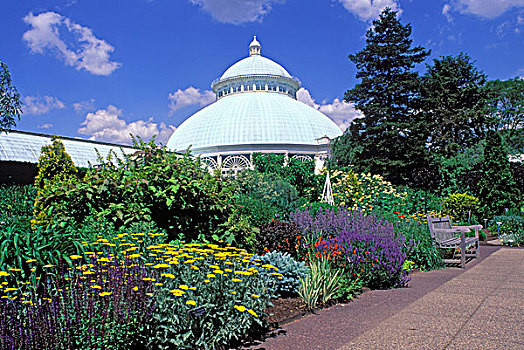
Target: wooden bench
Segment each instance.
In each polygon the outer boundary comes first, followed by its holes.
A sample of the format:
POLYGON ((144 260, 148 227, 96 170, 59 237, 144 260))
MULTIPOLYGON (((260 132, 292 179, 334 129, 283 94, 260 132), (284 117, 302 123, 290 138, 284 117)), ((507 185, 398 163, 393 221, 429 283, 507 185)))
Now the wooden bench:
POLYGON ((430 232, 433 242, 437 248, 454 250, 452 259, 443 259, 443 262, 447 264, 460 264, 461 268, 465 268, 466 258, 474 258, 478 257, 479 241, 479 230, 482 229, 482 225, 462 226, 453 226, 449 217, 449 216, 434 218, 428 214, 427 219, 430 232), (465 233, 475 229, 475 237, 466 237, 465 233), (460 249, 460 259, 455 259, 455 253, 456 249, 460 249))

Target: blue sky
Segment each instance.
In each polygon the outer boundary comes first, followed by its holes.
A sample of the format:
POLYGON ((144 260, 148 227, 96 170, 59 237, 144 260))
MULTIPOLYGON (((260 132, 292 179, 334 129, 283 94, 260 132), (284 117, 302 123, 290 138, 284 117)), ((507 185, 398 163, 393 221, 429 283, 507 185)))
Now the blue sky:
MULTIPOLYGON (((278 62, 303 82, 298 98, 327 114, 342 128, 359 113, 351 106, 341 101, 345 91, 356 84, 354 64, 346 57, 364 47, 366 30, 384 7, 388 6, 400 11, 401 22, 412 24, 414 44, 433 50, 426 63, 445 55, 469 54, 490 79, 505 79, 524 75, 524 0, 183 0, 3 0, 0 15, 0 59, 8 65, 14 83, 24 100, 24 113, 16 129, 129 144, 129 132, 148 139, 155 133, 164 144, 172 131, 194 112, 214 101, 209 85, 232 64, 248 55, 248 46, 255 34, 262 45, 262 54, 278 62)), ((424 64, 417 68, 424 72, 424 64)))

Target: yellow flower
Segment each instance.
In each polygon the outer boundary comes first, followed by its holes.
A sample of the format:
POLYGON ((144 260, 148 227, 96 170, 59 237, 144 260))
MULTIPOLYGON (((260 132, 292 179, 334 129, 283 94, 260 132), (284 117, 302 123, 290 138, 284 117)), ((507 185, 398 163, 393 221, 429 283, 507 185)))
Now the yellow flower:
POLYGON ((138 291, 138 287, 136 286, 133 288, 131 288, 135 291, 138 291))
POLYGON ((16 288, 8 288, 3 291, 5 292, 15 291, 18 289, 16 288))
POLYGON ((101 287, 97 285, 94 285, 90 287, 93 289, 101 289, 101 287))
POLYGON ((206 279, 205 281, 204 279, 204 283, 210 283, 210 280, 206 279))
POLYGON ((9 273, 4 271, 0 271, 0 277, 3 276, 10 276, 10 274, 9 273))
POLYGON ((241 282, 242 280, 237 278, 233 278, 232 281, 235 282, 241 282))
POLYGON ((161 268, 168 268, 171 266, 168 264, 162 263, 164 264, 158 264, 152 267, 156 269, 161 268))
POLYGON ((254 316, 257 317, 259 316, 251 309, 247 309, 248 312, 254 316))
POLYGON ((21 271, 21 269, 15 268, 9 268, 8 271, 13 271, 17 272, 21 271))
POLYGON ((245 312, 246 311, 246 307, 245 307, 241 305, 239 306, 240 305, 235 305, 234 308, 241 312, 245 312))
POLYGON ((181 285, 180 284, 179 289, 186 290, 190 289, 189 288, 189 286, 185 285, 181 285))
POLYGON ((186 301, 186 304, 189 305, 195 306, 196 304, 196 302, 192 300, 190 300, 186 301))
POLYGON ((130 259, 132 259, 139 258, 141 254, 141 253, 138 253, 130 255, 126 256, 130 259))
POLYGON ((160 283, 156 283, 153 285, 157 286, 160 286, 164 284, 162 283, 158 282, 160 283))
POLYGON ((252 294, 251 296, 255 298, 260 298, 260 295, 252 294))
POLYGON ((213 274, 207 274, 207 278, 212 278, 217 277, 213 274))
POLYGON ((224 272, 222 270, 218 269, 213 271, 213 272, 217 274, 221 274, 221 276, 224 272))
POLYGON ((108 296, 112 294, 112 292, 103 292, 98 294, 100 295, 98 296, 103 296, 101 297, 105 296, 108 296))
POLYGON ((168 273, 160 275, 168 278, 175 279, 176 277, 175 275, 168 273))
POLYGON ((36 262, 38 260, 34 259, 28 259, 30 260, 26 260, 26 263, 36 262))

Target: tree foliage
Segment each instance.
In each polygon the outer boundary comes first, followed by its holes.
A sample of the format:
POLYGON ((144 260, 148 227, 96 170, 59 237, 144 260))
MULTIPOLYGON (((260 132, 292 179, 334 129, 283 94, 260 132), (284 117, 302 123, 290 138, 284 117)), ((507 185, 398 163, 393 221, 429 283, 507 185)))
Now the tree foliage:
POLYGON ((429 66, 423 78, 422 91, 422 107, 429 136, 429 147, 432 153, 447 156, 453 156, 457 151, 461 151, 477 142, 483 138, 486 124, 485 111, 485 102, 486 96, 484 86, 487 77, 476 68, 468 55, 462 53, 457 56, 447 56, 440 59, 434 59, 433 66, 429 66))
POLYGON ((497 133, 493 131, 489 131, 486 137, 485 158, 482 171, 482 176, 479 183, 479 198, 483 205, 485 214, 495 215, 502 213, 505 208, 511 209, 516 205, 520 196, 520 192, 510 170, 510 166, 507 154, 504 149, 501 136, 497 133))
POLYGON ((20 116, 22 112, 21 106, 20 95, 15 87, 12 85, 11 76, 7 66, 4 62, 0 61, 0 131, 7 130, 16 125, 16 120, 20 120, 20 116))
POLYGON ((493 127, 496 132, 503 129, 514 130, 524 127, 524 79, 516 77, 505 81, 496 80, 487 82, 486 86, 487 90, 487 96, 490 116, 493 118, 493 127))
POLYGON ((420 167, 420 163, 425 161, 424 135, 419 133, 419 117, 417 113, 419 82, 418 74, 414 69, 415 64, 422 62, 430 53, 420 46, 412 47, 412 28, 410 24, 404 25, 400 23, 396 12, 386 8, 366 33, 366 46, 359 52, 349 55, 349 59, 356 64, 357 70, 356 78, 360 78, 361 82, 345 93, 345 101, 354 103, 356 108, 363 112, 364 118, 355 119, 342 138, 335 145, 333 154, 337 156, 340 152, 336 149, 343 146, 345 138, 354 150, 351 159, 358 171, 370 172, 374 174, 383 174, 388 180, 403 184, 415 168, 420 167))

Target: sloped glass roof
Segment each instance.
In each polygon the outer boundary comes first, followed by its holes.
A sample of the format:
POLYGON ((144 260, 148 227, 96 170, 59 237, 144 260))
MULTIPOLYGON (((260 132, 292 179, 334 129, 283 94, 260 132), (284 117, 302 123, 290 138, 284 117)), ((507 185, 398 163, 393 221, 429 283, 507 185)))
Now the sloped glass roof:
MULTIPOLYGON (((7 161, 37 163, 41 152, 41 148, 52 143, 52 135, 48 135, 22 131, 11 131, 8 133, 0 132, 0 161, 7 161)), ((136 152, 136 149, 126 146, 122 146, 114 144, 64 137, 59 137, 60 141, 64 144, 66 151, 71 157, 74 163, 78 167, 89 167, 100 163, 98 159, 97 151, 105 159, 112 150, 118 157, 122 157, 122 152, 129 154, 136 152)))
POLYGON ((316 139, 326 135, 330 138, 334 138, 343 134, 333 121, 317 110, 288 96, 267 91, 253 92, 227 96, 199 111, 182 123, 175 131, 167 143, 168 148, 178 151, 186 150, 191 144, 193 150, 197 151, 201 147, 228 145, 257 144, 298 144, 317 145, 316 139))

